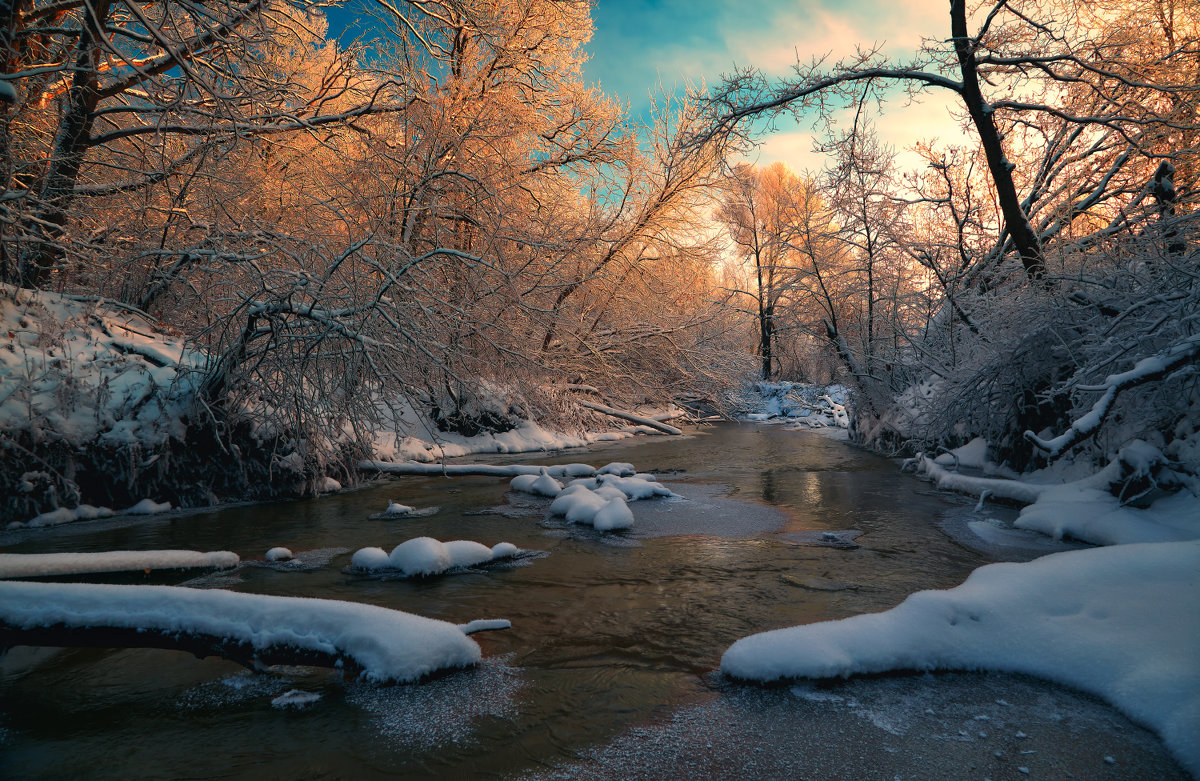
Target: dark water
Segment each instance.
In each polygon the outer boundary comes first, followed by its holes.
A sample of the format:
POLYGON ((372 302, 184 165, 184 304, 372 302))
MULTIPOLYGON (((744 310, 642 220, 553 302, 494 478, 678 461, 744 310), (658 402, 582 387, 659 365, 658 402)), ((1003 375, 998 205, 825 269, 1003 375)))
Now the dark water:
MULTIPOLYGON (((815 434, 752 426, 719 426, 684 439, 655 438, 540 461, 544 463, 630 461, 643 471, 653 470, 687 501, 632 503, 637 525, 626 535, 603 534, 544 517, 548 501, 507 494, 505 481, 493 478, 399 478, 362 491, 317 500, 252 506, 130 523, 106 522, 3 537, 6 552, 173 548, 235 551, 249 562, 277 544, 313 553, 307 568, 291 571, 244 563, 236 573, 202 579, 201 584, 251 592, 363 601, 459 623, 479 618, 510 618, 512 630, 477 635, 486 663, 421 685, 379 688, 342 680, 335 672, 296 668, 255 675, 229 663, 160 650, 14 650, 0 664, 0 776, 8 778, 213 778, 509 777, 540 774, 583 778, 777 776, 847 777, 940 776, 970 760, 983 778, 1039 767, 1037 750, 992 747, 977 729, 961 741, 957 727, 920 725, 921 714, 969 711, 1002 698, 969 676, 853 682, 840 688, 763 690, 726 683, 713 673, 731 642, 752 632, 886 609, 917 589, 953 587, 985 559, 951 541, 935 524, 950 503, 881 458, 815 434), (352 551, 364 546, 390 547, 416 536, 502 542, 545 553, 519 562, 423 581, 368 581, 343 574, 352 551), (432 516, 397 521, 369 520, 392 500, 441 510, 432 516), (304 708, 273 708, 272 699, 294 688, 322 696, 304 708), (919 739, 933 745, 928 762, 888 747, 919 739), (799 743, 824 733, 833 746, 797 756, 799 743), (829 530, 860 546, 811 545, 829 530), (895 705, 914 691, 926 693, 919 710, 895 705), (884 758, 904 754, 908 763, 889 767, 884 758)), ((986 685, 1010 692, 1009 725, 1054 725, 1040 733, 1051 744, 1076 743, 1076 772, 1146 770, 1178 774, 1154 739, 1096 701, 1042 684, 992 676, 986 685)), ((538 462, 529 457, 485 460, 538 462)))

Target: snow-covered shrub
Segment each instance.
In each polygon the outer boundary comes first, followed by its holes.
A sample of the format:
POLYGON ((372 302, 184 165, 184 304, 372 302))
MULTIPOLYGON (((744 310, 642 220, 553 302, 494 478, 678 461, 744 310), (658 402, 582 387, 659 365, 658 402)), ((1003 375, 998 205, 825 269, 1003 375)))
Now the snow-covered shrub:
POLYGON ((1168 460, 1154 469, 1171 471, 1164 484, 1177 485, 1200 471, 1195 423, 1200 415, 1200 279, 1195 272, 1200 256, 1195 216, 1179 223, 1185 253, 1169 252, 1150 235, 1050 253, 1051 284, 1033 285, 1019 273, 993 276, 992 285, 958 292, 955 309, 944 307, 908 358, 914 368, 925 366, 924 378, 903 391, 878 419, 857 421, 864 442, 887 449, 906 442, 913 451, 957 445, 979 436, 987 439, 996 457, 1021 472, 1066 455, 1102 468, 1130 443, 1141 439, 1163 452, 1168 460))

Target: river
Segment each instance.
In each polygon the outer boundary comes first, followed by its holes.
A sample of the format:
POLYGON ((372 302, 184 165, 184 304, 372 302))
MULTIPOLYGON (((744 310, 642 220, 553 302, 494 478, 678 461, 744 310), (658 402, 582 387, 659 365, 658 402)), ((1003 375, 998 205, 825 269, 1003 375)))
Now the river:
POLYGON ((14 649, 0 663, 0 775, 9 778, 373 778, 495 778, 952 777, 1184 777, 1154 737, 1088 696, 1018 676, 960 674, 904 676, 766 688, 729 683, 714 672, 728 644, 752 632, 890 608, 918 589, 951 587, 988 560, 939 531, 937 520, 964 507, 898 470, 895 463, 819 434, 759 425, 719 425, 679 438, 641 438, 587 452, 480 459, 496 463, 632 462, 640 471, 653 471, 684 500, 631 502, 637 523, 627 534, 606 534, 546 517, 547 500, 508 493, 505 480, 485 477, 391 479, 360 490, 313 500, 244 506, 131 521, 112 520, 2 536, 8 553, 171 548, 236 551, 245 561, 238 570, 194 579, 191 584, 261 593, 363 601, 459 623, 480 618, 509 618, 511 630, 474 635, 484 649, 484 664, 418 685, 381 688, 344 680, 335 672, 295 667, 257 675, 224 661, 156 650, 14 649), (343 572, 352 551, 364 546, 390 547, 419 535, 515 544, 533 555, 465 573, 415 581, 366 579, 343 572), (390 500, 439 511, 425 518, 371 520, 390 500), (262 554, 277 544, 301 553, 299 566, 267 566, 262 554), (272 707, 273 699, 295 688, 321 697, 305 707, 272 707))

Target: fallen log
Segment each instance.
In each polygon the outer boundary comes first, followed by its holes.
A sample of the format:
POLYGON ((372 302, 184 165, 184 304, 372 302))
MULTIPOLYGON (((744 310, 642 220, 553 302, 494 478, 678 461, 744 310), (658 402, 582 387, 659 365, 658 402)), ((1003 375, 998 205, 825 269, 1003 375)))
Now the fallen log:
POLYGON ((443 670, 471 666, 481 659, 480 647, 466 633, 501 627, 507 622, 495 621, 456 625, 374 605, 323 599, 272 596, 166 586, 130 586, 0 581, 0 646, 41 645, 56 647, 145 647, 187 651, 199 657, 219 656, 255 669, 278 664, 305 665, 348 669, 366 679, 380 683, 413 682, 443 670))
POLYGON ((681 435, 682 431, 674 426, 649 418, 585 400, 576 400, 577 404, 586 408, 657 430, 663 433, 671 435, 681 435))

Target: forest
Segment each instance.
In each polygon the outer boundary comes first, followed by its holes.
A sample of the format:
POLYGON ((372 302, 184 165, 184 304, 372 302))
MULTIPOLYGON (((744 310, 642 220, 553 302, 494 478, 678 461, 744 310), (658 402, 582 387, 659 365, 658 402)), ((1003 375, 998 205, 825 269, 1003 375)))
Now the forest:
POLYGON ((406 2, 6 0, 1 31, 6 62, 0 81, 0 274, 7 339, 0 349, 0 503, 9 522, 84 504, 126 506, 149 494, 181 506, 318 491, 327 478, 353 483, 360 460, 396 457, 418 418, 460 435, 511 431, 527 420, 563 432, 611 426, 606 410, 678 404, 695 416, 733 413, 735 391, 756 380, 846 384, 851 390, 854 439, 891 456, 987 439, 996 462, 1023 473, 1065 456, 1098 469, 1135 439, 1154 448, 1151 466, 1125 470, 1128 493, 1197 486, 1200 325, 1196 204, 1200 161, 1200 11, 1193 0, 951 2, 946 22, 907 60, 867 47, 841 62, 806 55, 784 76, 733 65, 709 86, 661 90, 647 119, 584 80, 593 9, 571 0, 410 0, 406 2), (926 92, 949 93, 970 145, 918 144, 923 167, 904 171, 877 131, 891 107, 926 92), (793 117, 816 128, 827 164, 817 172, 749 162, 767 127, 793 117))

